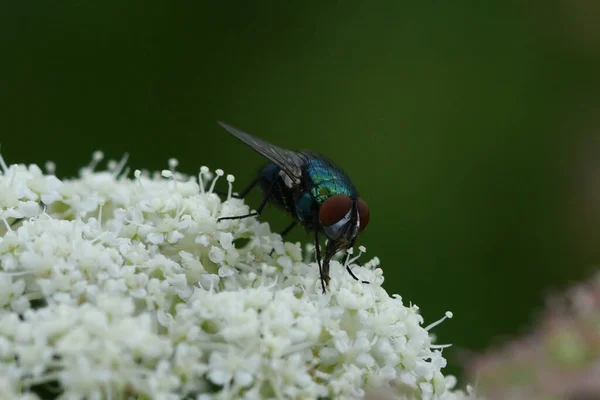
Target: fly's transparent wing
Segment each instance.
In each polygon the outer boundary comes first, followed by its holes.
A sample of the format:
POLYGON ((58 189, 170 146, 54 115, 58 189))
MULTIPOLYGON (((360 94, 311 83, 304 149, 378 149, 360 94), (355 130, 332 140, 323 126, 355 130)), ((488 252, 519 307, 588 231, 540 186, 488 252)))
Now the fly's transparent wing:
POLYGON ((246 133, 221 121, 217 122, 230 133, 260 154, 275 164, 283 171, 293 179, 298 180, 302 179, 302 170, 305 160, 302 154, 293 151, 282 149, 263 140, 246 133))

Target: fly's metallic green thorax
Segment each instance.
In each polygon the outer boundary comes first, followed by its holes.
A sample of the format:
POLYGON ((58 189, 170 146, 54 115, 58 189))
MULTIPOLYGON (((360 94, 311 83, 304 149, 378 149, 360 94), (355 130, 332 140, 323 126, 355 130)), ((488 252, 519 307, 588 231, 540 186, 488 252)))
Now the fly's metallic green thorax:
MULTIPOLYGON (((335 254, 352 246, 359 232, 365 229, 369 219, 369 211, 365 202, 359 198, 356 189, 347 175, 338 167, 318 154, 306 151, 292 151, 283 149, 226 124, 218 123, 230 133, 269 160, 256 177, 237 197, 244 198, 257 184, 265 195, 262 202, 255 211, 244 215, 221 217, 219 221, 245 218, 260 215, 267 202, 277 205, 291 215, 294 221, 282 233, 283 237, 298 223, 314 234, 316 256, 319 267, 322 287, 324 292, 329 280, 330 261, 335 254), (323 259, 321 255, 319 234, 325 235, 328 240, 323 259)), ((358 279, 347 267, 349 273, 354 279, 358 279)))
POLYGON ((346 174, 326 160, 315 155, 311 155, 306 161, 305 170, 306 177, 309 182, 309 190, 312 197, 318 206, 319 206, 331 196, 341 194, 356 198, 358 194, 354 186, 346 174))

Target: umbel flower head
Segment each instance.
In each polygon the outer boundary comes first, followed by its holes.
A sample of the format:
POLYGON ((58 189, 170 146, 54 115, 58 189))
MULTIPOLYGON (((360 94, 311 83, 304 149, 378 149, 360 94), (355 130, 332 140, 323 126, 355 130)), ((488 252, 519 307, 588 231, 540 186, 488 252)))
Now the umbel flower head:
POLYGON ((218 216, 246 214, 249 210, 242 200, 231 198, 233 177, 228 175, 229 195, 224 202, 213 191, 222 171, 211 172, 204 166, 196 178, 176 172, 177 161, 170 160, 170 169, 152 174, 136 170, 130 179, 124 162, 108 162, 108 171, 94 171, 103 156, 98 152, 76 179, 58 180, 51 164, 45 174, 37 165, 6 165, 0 156, 0 398, 140 399, 261 399, 362 398, 369 387, 390 387, 404 399, 453 399, 467 396, 452 389, 456 380, 441 373, 446 364, 441 347, 434 345, 417 307, 404 305, 399 295, 389 296, 381 286, 383 277, 376 258, 361 267, 354 265, 356 257, 347 262, 367 285, 352 280, 338 260, 332 263, 330 290, 323 295, 312 250, 297 243, 283 242, 281 236, 271 232, 269 225, 254 218, 217 222, 218 216))

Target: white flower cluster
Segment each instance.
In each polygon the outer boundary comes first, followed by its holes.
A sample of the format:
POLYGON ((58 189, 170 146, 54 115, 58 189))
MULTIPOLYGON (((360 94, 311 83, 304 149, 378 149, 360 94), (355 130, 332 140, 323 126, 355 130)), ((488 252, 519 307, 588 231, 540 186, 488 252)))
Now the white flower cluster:
MULTIPOLYGON (((123 173, 124 163, 111 162, 107 171, 93 171, 103 154, 97 152, 91 165, 83 169, 78 179, 61 181, 53 175, 52 165, 46 175, 36 165, 6 165, 0 156, 0 399, 35 399, 39 398, 90 399, 154 398, 159 399, 262 399, 361 398, 369 387, 393 386, 406 399, 459 399, 467 396, 452 390, 455 380, 440 373, 446 362, 441 353, 442 346, 434 346, 416 306, 406 307, 399 296, 389 296, 381 286, 383 279, 377 258, 360 267, 353 264, 355 274, 372 284, 362 284, 352 279, 338 261, 333 262, 328 293, 322 294, 317 267, 311 250, 289 243, 270 231, 269 225, 252 218, 217 222, 217 216, 246 214, 250 209, 241 201, 230 197, 224 202, 213 191, 221 170, 215 179, 204 166, 197 179, 175 172, 176 161, 169 162, 172 169, 153 174, 136 171, 132 180, 123 173)), ((230 194, 233 177, 227 176, 230 194)))

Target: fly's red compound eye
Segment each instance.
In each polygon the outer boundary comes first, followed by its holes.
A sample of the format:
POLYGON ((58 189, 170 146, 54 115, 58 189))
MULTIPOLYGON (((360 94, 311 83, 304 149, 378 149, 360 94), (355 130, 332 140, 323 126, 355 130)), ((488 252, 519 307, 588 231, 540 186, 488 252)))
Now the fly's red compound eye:
POLYGON ((369 210, 368 206, 365 201, 359 198, 358 201, 358 208, 360 220, 360 231, 363 231, 367 226, 369 222, 370 215, 369 214, 369 210))
POLYGON ((352 201, 349 196, 339 194, 330 197, 324 201, 319 210, 319 218, 321 223, 325 226, 333 225, 343 219, 349 212, 352 206, 352 201))

